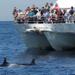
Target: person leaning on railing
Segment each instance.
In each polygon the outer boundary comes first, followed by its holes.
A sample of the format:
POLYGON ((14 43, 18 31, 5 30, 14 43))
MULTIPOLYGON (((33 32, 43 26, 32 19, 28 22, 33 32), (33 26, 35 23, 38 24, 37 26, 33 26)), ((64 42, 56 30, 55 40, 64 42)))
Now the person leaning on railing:
POLYGON ((13 11, 12 15, 13 13, 14 19, 15 21, 18 15, 18 11, 16 7, 14 7, 13 11))
POLYGON ((69 12, 70 15, 69 20, 70 22, 74 22, 74 14, 75 12, 73 6, 72 6, 69 12))

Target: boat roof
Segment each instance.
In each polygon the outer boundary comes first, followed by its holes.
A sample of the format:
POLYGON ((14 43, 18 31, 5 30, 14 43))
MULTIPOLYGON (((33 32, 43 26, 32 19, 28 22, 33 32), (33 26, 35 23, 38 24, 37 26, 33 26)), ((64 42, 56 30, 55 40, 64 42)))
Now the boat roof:
POLYGON ((75 0, 57 0, 56 2, 59 6, 61 8, 71 8, 72 6, 75 7, 75 0))

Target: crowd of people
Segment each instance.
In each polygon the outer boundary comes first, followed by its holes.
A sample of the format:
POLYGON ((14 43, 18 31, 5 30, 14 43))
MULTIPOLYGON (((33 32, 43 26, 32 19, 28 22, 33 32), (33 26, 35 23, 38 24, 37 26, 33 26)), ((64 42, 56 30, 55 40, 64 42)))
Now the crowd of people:
POLYGON ((36 7, 34 4, 30 7, 28 7, 23 11, 19 9, 18 9, 15 7, 14 6, 13 13, 14 19, 18 22, 22 22, 25 23, 23 22, 33 23, 37 22, 42 23, 44 22, 49 23, 58 23, 71 22, 75 22, 75 11, 73 6, 70 7, 72 8, 60 8, 58 4, 55 4, 55 5, 52 3, 46 3, 44 7, 40 8, 36 7))

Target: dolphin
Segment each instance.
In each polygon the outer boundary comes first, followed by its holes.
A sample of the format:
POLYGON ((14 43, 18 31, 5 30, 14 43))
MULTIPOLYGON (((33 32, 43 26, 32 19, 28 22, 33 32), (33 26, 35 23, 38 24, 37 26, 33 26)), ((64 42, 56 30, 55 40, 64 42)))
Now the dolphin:
POLYGON ((4 57, 4 60, 2 64, 0 64, 0 67, 8 67, 21 66, 28 66, 35 65, 35 59, 32 59, 31 63, 27 64, 28 63, 24 64, 16 64, 18 63, 14 64, 11 64, 8 62, 6 57, 4 57))

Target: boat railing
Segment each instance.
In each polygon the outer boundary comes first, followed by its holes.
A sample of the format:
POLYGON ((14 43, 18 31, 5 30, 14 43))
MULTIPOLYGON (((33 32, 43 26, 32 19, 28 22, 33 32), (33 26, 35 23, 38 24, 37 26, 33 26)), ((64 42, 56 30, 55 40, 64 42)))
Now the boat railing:
POLYGON ((54 23, 52 24, 57 23, 75 23, 75 16, 71 16, 68 18, 69 17, 59 16, 61 17, 50 16, 46 17, 42 16, 32 16, 30 17, 28 16, 24 18, 16 18, 15 20, 16 22, 21 24, 22 23, 28 23, 29 24, 40 23, 38 24, 43 23, 52 23, 50 24, 54 23))

